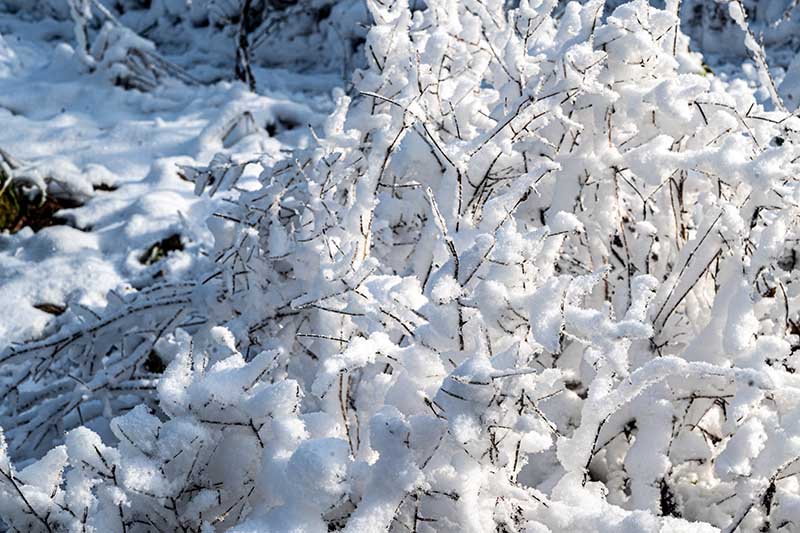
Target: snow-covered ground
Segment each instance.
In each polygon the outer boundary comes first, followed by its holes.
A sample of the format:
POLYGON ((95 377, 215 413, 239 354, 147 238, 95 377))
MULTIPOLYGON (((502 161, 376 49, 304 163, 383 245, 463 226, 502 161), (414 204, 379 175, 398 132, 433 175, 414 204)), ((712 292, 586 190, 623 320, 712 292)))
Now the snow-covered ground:
MULTIPOLYGON (((0 15, 0 147, 32 168, 31 172, 55 176, 68 197, 84 205, 58 212, 67 222, 33 232, 30 228, 0 236, 0 338, 5 343, 40 338, 54 316, 34 306, 80 304, 93 308, 104 308, 106 292, 126 284, 142 288, 158 278, 178 279, 190 272, 196 255, 210 243, 205 221, 219 203, 194 195, 194 185, 182 178, 181 165, 206 165, 216 153, 271 161, 307 140, 309 128, 330 110, 330 87, 341 80, 334 75, 297 73, 257 69, 259 95, 251 93, 240 83, 221 82, 211 85, 187 86, 176 82, 147 93, 126 90, 111 84, 103 72, 88 74, 70 45, 48 37, 71 25, 54 21, 26 22, 13 14, 0 15), (151 246, 176 233, 184 247, 154 264, 145 266, 140 259, 151 246), (241 140, 224 142, 225 135, 245 110, 253 116, 255 129, 241 140), (277 124, 278 133, 271 137, 265 127, 277 124), (289 123, 293 129, 281 131, 283 122, 289 123), (311 93, 298 90, 311 87, 311 93)), ((259 166, 254 164, 248 174, 258 174, 259 166)))

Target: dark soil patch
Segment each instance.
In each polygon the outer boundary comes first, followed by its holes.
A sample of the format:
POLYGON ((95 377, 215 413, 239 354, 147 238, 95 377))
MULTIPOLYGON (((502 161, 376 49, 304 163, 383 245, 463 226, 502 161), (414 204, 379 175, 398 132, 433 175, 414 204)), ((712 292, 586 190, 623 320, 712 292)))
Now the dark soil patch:
POLYGON ((145 265, 151 265, 166 257, 170 252, 183 250, 184 247, 179 234, 173 234, 152 245, 140 256, 139 261, 145 265))
POLYGON ((31 227, 35 233, 45 227, 56 225, 64 225, 68 222, 65 218, 57 216, 57 212, 63 209, 79 207, 82 203, 74 199, 49 196, 42 202, 31 201, 13 187, 9 187, 0 197, 0 231, 7 230, 14 233, 27 226, 31 227))
POLYGON ((265 128, 269 136, 272 137, 284 131, 291 130, 299 126, 299 124, 291 119, 286 117, 277 116, 273 121, 266 122, 265 128))

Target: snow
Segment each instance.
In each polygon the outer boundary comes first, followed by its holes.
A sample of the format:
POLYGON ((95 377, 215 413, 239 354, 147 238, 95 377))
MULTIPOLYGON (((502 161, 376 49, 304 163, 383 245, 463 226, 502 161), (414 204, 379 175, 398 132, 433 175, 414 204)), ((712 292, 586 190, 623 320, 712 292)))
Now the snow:
POLYGON ((519 0, 277 1, 0 0, 0 171, 26 202, 61 206, 48 223, 0 233, 0 526, 20 531, 447 532, 732 532, 796 530, 800 459, 800 280, 798 276, 800 121, 796 115, 798 14, 775 1, 676 2, 519 0))
MULTIPOLYGON (((255 96, 233 84, 223 83, 208 87, 162 87, 150 93, 131 92, 111 85, 99 75, 86 76, 80 69, 73 49, 65 43, 55 45, 30 38, 22 28, 0 42, 3 69, 0 78, 0 147, 40 169, 49 167, 65 188, 89 199, 82 207, 66 210, 76 227, 50 227, 33 236, 29 231, 2 237, 0 259, 0 290, 4 295, 0 311, 6 319, 0 322, 0 337, 12 342, 40 337, 51 317, 32 305, 46 303, 63 305, 70 301, 101 309, 107 292, 125 283, 148 283, 139 276, 149 274, 130 258, 139 256, 148 246, 173 233, 182 233, 194 248, 210 242, 202 221, 215 209, 214 204, 194 197, 191 186, 179 178, 181 165, 203 165, 223 148, 219 133, 239 109, 250 109, 262 125, 278 116, 296 117, 299 124, 313 122, 313 113, 304 97, 297 101, 279 90, 274 96, 255 96), (91 187, 103 184, 117 187, 112 193, 94 192, 91 187), (28 268, 35 261, 37 269, 28 268)), ((285 145, 271 138, 259 127, 259 134, 243 149, 275 157, 285 145)), ((181 276, 192 269, 193 258, 187 258, 184 264, 168 265, 163 274, 181 276)), ((13 15, 3 15, 0 25, 15 27, 13 15)), ((243 145, 231 149, 233 156, 243 145)))

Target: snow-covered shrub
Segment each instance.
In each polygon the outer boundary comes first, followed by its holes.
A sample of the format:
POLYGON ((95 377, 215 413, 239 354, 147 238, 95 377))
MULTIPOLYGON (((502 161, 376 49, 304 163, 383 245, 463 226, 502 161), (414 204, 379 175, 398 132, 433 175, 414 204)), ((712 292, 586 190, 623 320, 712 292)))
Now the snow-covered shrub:
POLYGON ((43 16, 58 19, 67 19, 70 15, 70 2, 67 0, 1 0, 0 7, 13 13, 24 16, 39 17, 43 16))
POLYGON ((363 44, 369 15, 363 0, 117 0, 113 2, 94 0, 0 0, 0 12, 9 11, 15 16, 41 20, 74 21, 74 38, 64 31, 65 25, 52 25, 52 32, 72 42, 88 63, 102 62, 105 48, 134 52, 130 54, 114 54, 113 61, 120 65, 113 77, 122 85, 148 90, 162 78, 169 76, 188 81, 189 77, 182 69, 194 69, 201 80, 209 82, 234 78, 251 83, 240 72, 243 59, 261 67, 332 73, 348 77, 354 67, 363 65, 363 44))
MULTIPOLYGON (((717 53, 732 58, 736 54, 744 51, 741 34, 734 19, 730 15, 727 1, 682 0, 681 15, 687 32, 696 42, 698 47, 709 53, 717 53)), ((796 50, 797 46, 797 29, 800 24, 800 15, 799 4, 793 0, 741 0, 754 32, 762 38, 767 46, 784 45, 788 44, 796 50)))
POLYGON ((34 227, 51 223, 48 219, 57 206, 70 207, 82 204, 92 193, 92 185, 80 177, 77 167, 65 161, 56 160, 46 163, 24 161, 16 158, 0 147, 0 231, 10 230, 12 233, 22 228, 25 222, 34 227))
POLYGON ((85 57, 86 62, 90 67, 99 69, 105 73, 114 84, 129 88, 133 88, 145 91, 153 90, 166 79, 174 78, 189 84, 197 83, 195 79, 181 68, 159 55, 153 42, 140 37, 128 28, 112 22, 106 22, 89 49, 89 53, 85 57))
POLYGON ((146 91, 155 90, 165 79, 174 78, 188 84, 198 82, 183 69, 165 58, 157 52, 155 43, 142 37, 120 22, 118 18, 102 4, 91 0, 69 0, 70 12, 77 49, 76 54, 87 70, 92 71, 98 70, 107 76, 115 85, 146 91), (95 36, 90 31, 90 26, 99 20, 104 21, 95 36), (99 16, 95 17, 93 7, 99 12, 99 16))
POLYGON ((27 458, 40 454, 51 447, 53 439, 62 441, 64 429, 99 423, 104 429, 110 416, 151 400, 159 376, 155 370, 159 365, 158 355, 153 349, 163 332, 197 321, 199 316, 190 307, 192 290, 195 284, 187 282, 182 284, 165 284, 140 291, 130 290, 129 294, 110 293, 108 306, 102 319, 89 309, 73 305, 65 318, 70 327, 58 334, 40 341, 20 346, 9 346, 0 356, 1 377, 0 393, 4 399, 0 416, 12 454, 16 457, 27 458))
MULTIPOLYGON (((353 97, 343 94, 314 145, 264 169, 257 190, 241 190, 229 209, 208 221, 216 241, 204 278, 124 295, 106 313, 35 344, 2 352, 5 444, 0 452, 0 507, 5 522, 19 530, 350 531, 744 531, 798 529, 800 452, 799 291, 796 258, 800 143, 798 118, 764 110, 743 82, 727 84, 704 74, 699 57, 689 52, 671 1, 664 11, 637 0, 604 15, 603 0, 572 3, 555 19, 556 0, 524 0, 508 12, 501 0, 429 0, 424 7, 374 1, 368 3, 375 22, 364 43, 368 67, 355 73, 353 97), (117 410, 104 441, 85 426, 68 431, 65 443, 20 470, 10 460, 41 455, 43 429, 57 419, 57 432, 82 422, 84 402, 98 420, 117 410), (140 364, 151 354, 170 362, 159 380, 140 364), (145 388, 158 389, 149 409, 132 405, 148 398, 145 388)), ((189 172, 202 188, 233 187, 242 169, 222 155, 208 168, 189 172)))

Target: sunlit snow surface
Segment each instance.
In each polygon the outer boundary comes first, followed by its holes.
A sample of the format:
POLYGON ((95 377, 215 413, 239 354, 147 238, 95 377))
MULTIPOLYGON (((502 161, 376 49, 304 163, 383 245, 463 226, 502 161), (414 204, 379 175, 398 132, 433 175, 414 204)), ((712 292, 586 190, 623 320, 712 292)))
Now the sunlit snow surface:
MULTIPOLYGON (((150 93, 124 90, 111 84, 102 73, 87 74, 69 45, 46 39, 45 27, 56 22, 25 23, 10 15, 0 17, 0 148, 40 169, 52 172, 65 181, 70 195, 87 201, 83 206, 58 213, 71 223, 48 227, 34 234, 30 227, 12 235, 0 234, 0 337, 3 343, 33 339, 42 335, 53 316, 32 306, 36 305, 78 303, 90 307, 103 307, 106 292, 122 285, 145 286, 157 278, 179 278, 191 271, 196 254, 210 241, 204 222, 219 200, 194 195, 194 186, 179 176, 180 165, 204 165, 219 151, 245 160, 257 154, 268 162, 282 151, 305 142, 311 125, 329 110, 327 92, 338 79, 334 76, 305 76, 284 71, 257 70, 260 94, 249 93, 242 84, 225 82, 190 87, 175 81, 150 93), (166 236, 179 233, 186 250, 173 252, 163 262, 147 267, 138 260, 146 249, 166 236), (235 119, 246 109, 254 116, 258 130, 225 149, 222 138, 235 119), (291 120, 297 127, 270 137, 263 126, 279 118, 291 120), (311 86, 313 94, 298 91, 311 86)), ((258 175, 260 165, 251 165, 245 175, 258 175)))

